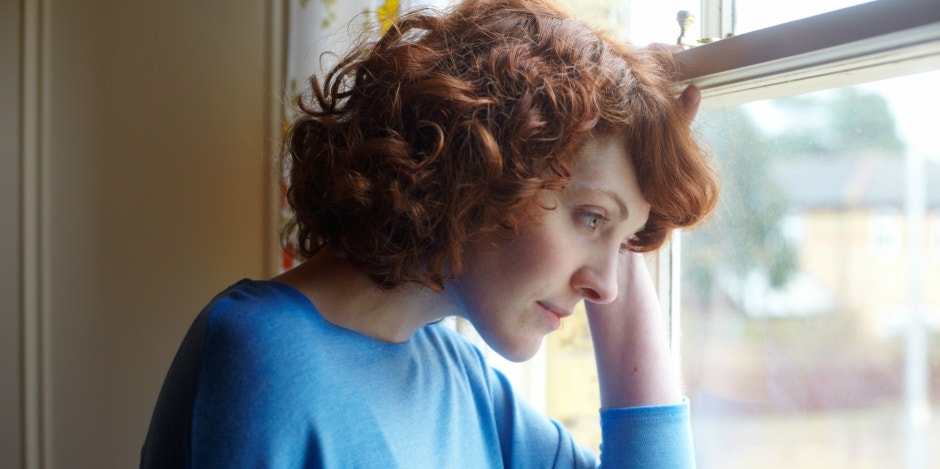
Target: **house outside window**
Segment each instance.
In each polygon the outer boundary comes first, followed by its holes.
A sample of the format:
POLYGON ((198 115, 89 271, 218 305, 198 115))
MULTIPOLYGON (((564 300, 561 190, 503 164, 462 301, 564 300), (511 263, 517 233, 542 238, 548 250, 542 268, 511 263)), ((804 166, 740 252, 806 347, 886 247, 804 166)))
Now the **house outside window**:
POLYGON ((870 254, 874 260, 884 262, 896 261, 901 256, 902 236, 902 224, 904 220, 902 215, 897 209, 883 208, 876 209, 869 215, 870 223, 869 227, 870 237, 870 254))
POLYGON ((940 263, 940 210, 935 210, 931 212, 930 221, 929 236, 930 256, 931 260, 935 263, 940 263))

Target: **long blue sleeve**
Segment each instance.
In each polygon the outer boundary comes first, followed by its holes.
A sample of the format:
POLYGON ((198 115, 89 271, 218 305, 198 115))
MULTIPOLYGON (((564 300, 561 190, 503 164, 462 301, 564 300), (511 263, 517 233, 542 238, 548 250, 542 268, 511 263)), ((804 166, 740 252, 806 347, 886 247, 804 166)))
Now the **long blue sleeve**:
MULTIPOLYGON (((533 410, 518 398, 503 375, 487 366, 477 349, 446 328, 435 325, 425 327, 404 344, 388 344, 328 323, 302 294, 288 286, 271 282, 242 281, 216 297, 195 321, 172 364, 156 406, 142 454, 141 467, 489 468, 493 467, 592 468, 600 464, 592 450, 578 445, 560 425, 533 410)), ((602 412, 603 467, 692 467, 687 405, 651 408, 616 409, 602 412)))
POLYGON ((694 459, 688 401, 680 405, 636 407, 606 410, 601 412, 601 422, 603 442, 601 449, 601 460, 603 468, 616 467, 644 469, 660 468, 665 469, 694 467, 694 459))

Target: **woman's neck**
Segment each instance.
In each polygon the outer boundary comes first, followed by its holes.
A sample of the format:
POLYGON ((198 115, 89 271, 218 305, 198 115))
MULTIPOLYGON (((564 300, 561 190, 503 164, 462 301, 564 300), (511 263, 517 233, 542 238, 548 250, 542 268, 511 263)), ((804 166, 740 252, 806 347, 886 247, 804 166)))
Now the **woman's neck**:
POLYGON ((458 314, 456 303, 447 293, 437 293, 423 286, 411 284, 401 286, 392 290, 380 290, 367 275, 327 247, 313 257, 297 267, 278 276, 272 280, 292 286, 308 297, 326 320, 338 326, 353 330, 382 341, 393 343, 405 343, 418 329, 445 316, 458 314))

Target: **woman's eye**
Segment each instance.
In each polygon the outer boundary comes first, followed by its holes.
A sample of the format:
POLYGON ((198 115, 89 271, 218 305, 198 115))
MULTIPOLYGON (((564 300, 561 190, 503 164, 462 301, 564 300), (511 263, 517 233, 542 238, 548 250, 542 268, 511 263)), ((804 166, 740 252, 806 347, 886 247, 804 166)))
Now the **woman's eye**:
POLYGON ((604 219, 603 215, 597 213, 591 212, 582 212, 580 215, 583 223, 591 230, 596 230, 604 219))

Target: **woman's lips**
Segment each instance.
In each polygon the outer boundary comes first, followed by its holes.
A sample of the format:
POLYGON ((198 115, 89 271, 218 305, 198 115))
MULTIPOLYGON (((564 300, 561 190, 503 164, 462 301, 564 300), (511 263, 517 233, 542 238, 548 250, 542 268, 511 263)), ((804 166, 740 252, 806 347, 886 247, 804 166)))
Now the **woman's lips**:
POLYGON ((550 304, 539 301, 537 303, 546 313, 549 319, 551 330, 557 330, 561 325, 562 319, 572 315, 574 311, 562 309, 550 304))

